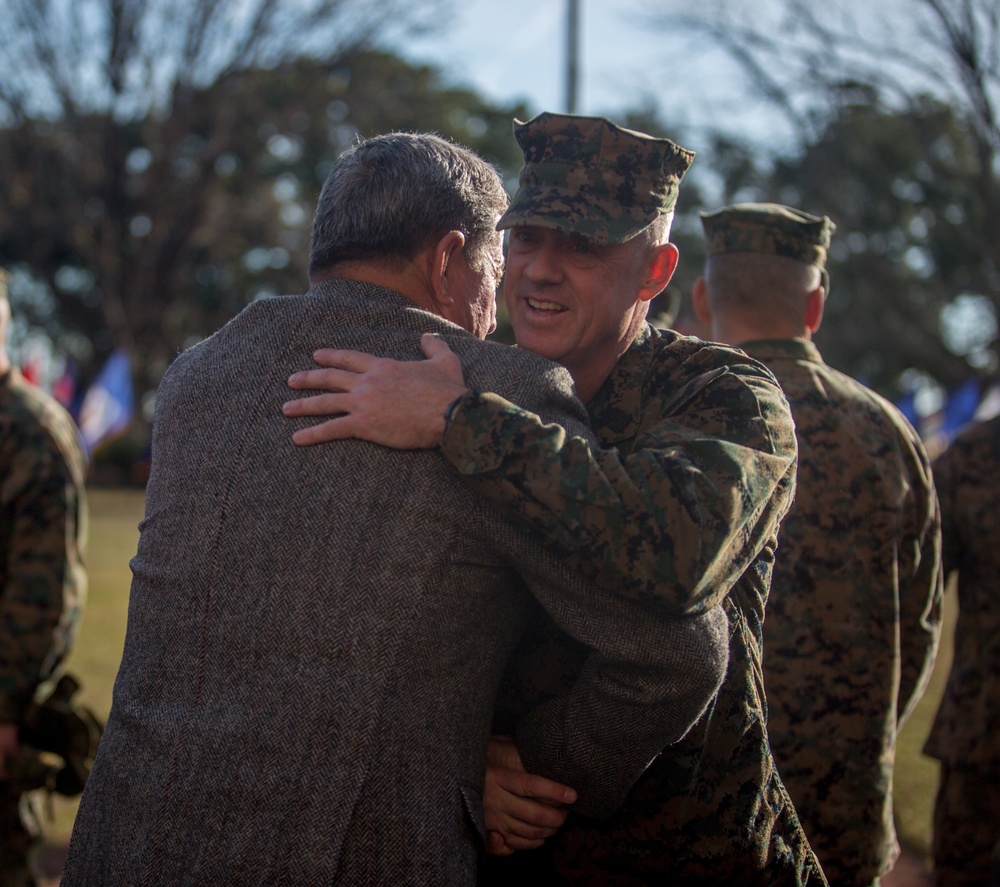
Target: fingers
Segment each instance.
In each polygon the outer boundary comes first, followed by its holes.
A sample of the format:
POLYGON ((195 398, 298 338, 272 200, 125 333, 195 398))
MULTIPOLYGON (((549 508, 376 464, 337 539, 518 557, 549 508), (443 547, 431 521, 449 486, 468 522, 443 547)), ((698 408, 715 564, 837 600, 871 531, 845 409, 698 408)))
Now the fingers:
POLYGON ((421 337, 421 347, 424 354, 427 358, 433 358, 454 353, 449 347, 444 340, 433 334, 425 333, 421 337))
POLYGON ((495 735, 489 738, 487 750, 487 761, 490 765, 515 770, 524 770, 516 745, 512 737, 495 735))
POLYGON ((298 390, 312 389, 334 391, 351 391, 359 377, 357 373, 340 369, 323 368, 296 372, 288 380, 289 387, 298 390))
POLYGON ((570 787, 543 777, 501 767, 495 767, 495 782, 507 792, 513 795, 547 804, 573 804, 577 799, 577 793, 570 787))
POLYGON ((488 778, 492 775, 495 781, 494 788, 487 788, 484 794, 484 807, 498 822, 504 825, 504 831, 509 829, 523 837, 546 837, 555 832, 564 823, 568 813, 568 807, 562 806, 516 794, 505 789, 495 773, 487 773, 488 778))
POLYGON ((282 411, 285 416, 296 417, 343 414, 350 411, 349 395, 341 393, 316 395, 288 401, 283 404, 282 411))
POLYGON ((577 793, 570 787, 544 777, 527 773, 524 769, 514 741, 511 737, 494 736, 488 741, 487 759, 493 783, 507 792, 525 798, 529 798, 549 804, 573 804, 577 799, 577 793))
POLYGON ((321 366, 334 368, 354 373, 361 373, 366 372, 381 359, 367 353, 341 349, 324 348, 313 352, 313 359, 321 366))
POLYGON ((512 855, 515 851, 505 843, 503 835, 499 832, 495 831, 489 831, 487 837, 487 853, 496 856, 507 856, 512 855))
MULTIPOLYGON (((483 813, 488 832, 495 832, 500 839, 491 839, 491 852, 498 856, 516 850, 532 849, 539 846, 562 826, 569 812, 568 807, 559 802, 563 799, 575 800, 576 793, 568 787, 547 779, 488 763, 483 794, 483 813)), ((513 744, 491 740, 498 748, 513 744)))
POLYGON ((350 439, 356 435, 351 416, 341 416, 316 425, 296 431, 292 436, 292 441, 298 446, 308 446, 338 440, 350 439))

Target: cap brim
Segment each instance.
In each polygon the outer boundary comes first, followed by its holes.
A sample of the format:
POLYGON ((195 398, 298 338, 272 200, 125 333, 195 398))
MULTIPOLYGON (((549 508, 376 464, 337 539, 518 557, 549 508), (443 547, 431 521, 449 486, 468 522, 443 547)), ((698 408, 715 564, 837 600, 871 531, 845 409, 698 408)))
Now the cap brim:
POLYGON ((549 189, 526 194, 519 191, 497 224, 497 230, 505 230, 517 226, 536 226, 558 231, 569 236, 579 237, 597 244, 619 244, 629 240, 645 228, 650 222, 644 218, 638 219, 625 215, 613 218, 578 193, 571 195, 549 189))

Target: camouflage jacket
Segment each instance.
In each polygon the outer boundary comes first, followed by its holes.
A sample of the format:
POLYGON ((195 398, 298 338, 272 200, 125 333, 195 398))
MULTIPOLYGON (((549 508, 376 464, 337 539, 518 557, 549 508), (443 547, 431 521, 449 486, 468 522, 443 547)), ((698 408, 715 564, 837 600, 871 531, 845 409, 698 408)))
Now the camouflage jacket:
MULTIPOLYGON (((450 414, 442 449, 471 486, 514 515, 588 575, 640 599, 655 600, 672 612, 696 612, 722 600, 730 621, 730 662, 723 686, 707 713, 685 738, 655 759, 614 818, 601 822, 575 816, 541 849, 487 862, 483 881, 540 872, 547 883, 644 885, 659 877, 672 884, 813 884, 825 882, 775 768, 767 742, 761 666, 761 628, 779 522, 792 501, 796 448, 789 406, 768 370, 735 350, 645 328, 587 408, 603 449, 597 451, 491 395, 469 394, 450 414)), ((534 703, 566 690, 580 669, 582 651, 539 615, 509 670, 497 709, 496 730, 507 733, 534 703)))
POLYGON ((774 372, 792 406, 799 452, 796 498, 782 525, 764 625, 764 679, 768 704, 768 731, 775 760, 827 877, 836 885, 869 885, 891 867, 898 853, 893 824, 891 789, 896 733, 923 691, 936 651, 941 619, 940 521, 928 457, 916 432, 893 405, 851 378, 825 365, 815 345, 801 338, 744 342, 739 346, 774 372))
POLYGON ((954 658, 941 704, 924 752, 952 766, 985 769, 995 772, 1000 764, 1000 511, 996 505, 1000 494, 1000 416, 965 429, 935 462, 933 468, 942 510, 944 566, 947 574, 957 570, 959 611, 954 640, 954 658))
POLYGON ((85 458, 79 446, 74 422, 57 402, 23 379, 16 368, 0 377, 0 722, 18 723, 38 683, 48 678, 70 650, 86 590, 82 553, 86 535, 85 458))

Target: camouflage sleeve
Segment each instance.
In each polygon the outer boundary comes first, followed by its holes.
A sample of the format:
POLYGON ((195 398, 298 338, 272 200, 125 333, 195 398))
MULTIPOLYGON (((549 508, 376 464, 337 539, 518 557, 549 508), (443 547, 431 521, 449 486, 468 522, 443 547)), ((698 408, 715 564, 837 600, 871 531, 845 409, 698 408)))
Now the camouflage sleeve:
POLYGON ((2 574, 4 579, 0 604, 0 631, 4 640, 0 647, 0 722, 17 723, 38 683, 47 677, 68 652, 85 586, 81 552, 83 491, 55 445, 44 446, 22 446, 4 466, 4 476, 0 482, 0 506, 5 524, 2 574))
POLYGON ((900 526, 899 591, 901 671, 898 697, 898 725, 902 726, 924 691, 933 666, 941 633, 943 592, 941 513, 929 462, 920 441, 911 442, 911 495, 900 526))
POLYGON ((490 393, 469 393, 451 409, 441 450, 463 476, 465 482, 577 565, 587 577, 634 599, 653 602, 673 614, 704 612, 720 602, 754 559, 790 504, 797 449, 790 409, 773 378, 722 371, 675 395, 670 407, 647 421, 629 453, 596 447, 490 393))

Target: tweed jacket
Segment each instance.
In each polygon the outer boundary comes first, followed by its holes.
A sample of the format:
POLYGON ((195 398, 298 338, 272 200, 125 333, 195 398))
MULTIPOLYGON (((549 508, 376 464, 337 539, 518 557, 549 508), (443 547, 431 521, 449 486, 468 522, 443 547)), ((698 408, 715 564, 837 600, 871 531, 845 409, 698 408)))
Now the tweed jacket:
POLYGON ((74 828, 63 885, 472 884, 482 843, 481 789, 491 709, 503 667, 532 605, 525 584, 547 605, 554 618, 592 650, 591 670, 576 692, 537 716, 548 753, 582 755, 594 774, 580 803, 597 811, 616 806, 660 746, 687 729, 707 703, 724 670, 725 615, 669 623, 592 588, 463 485, 436 451, 398 452, 355 440, 297 449, 289 439, 297 426, 280 413, 289 373, 307 366, 317 346, 351 348, 399 358, 420 359, 419 334, 436 331, 461 355, 469 384, 498 386, 546 419, 586 436, 585 416, 562 369, 527 353, 479 340, 386 289, 349 281, 330 281, 305 294, 257 301, 210 339, 178 357, 158 391, 151 475, 132 584, 127 635, 108 725, 74 828), (626 749, 605 768, 603 748, 626 749), (609 717, 593 717, 597 699, 609 717), (705 656, 716 668, 693 668, 705 656))

